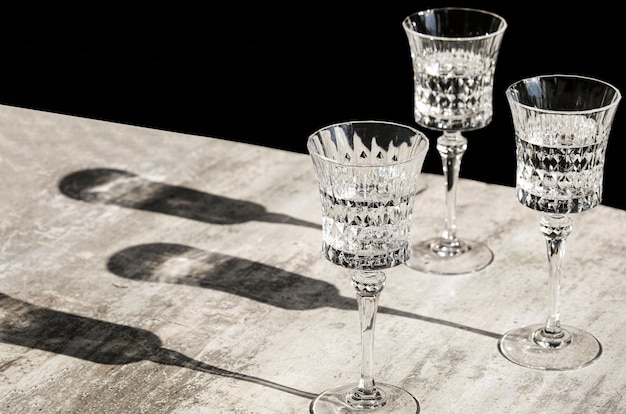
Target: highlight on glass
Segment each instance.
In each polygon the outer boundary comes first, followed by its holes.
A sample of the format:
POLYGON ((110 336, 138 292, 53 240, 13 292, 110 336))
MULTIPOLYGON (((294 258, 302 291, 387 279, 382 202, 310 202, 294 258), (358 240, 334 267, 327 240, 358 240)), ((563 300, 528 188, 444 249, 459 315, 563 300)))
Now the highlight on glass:
POLYGON ((522 79, 508 87, 505 92, 512 116, 516 146, 516 195, 520 204, 539 213, 539 229, 546 242, 549 272, 547 301, 548 305, 546 321, 512 329, 499 340, 499 351, 509 360, 522 366, 542 370, 566 370, 580 368, 594 361, 601 355, 602 345, 592 334, 581 328, 561 324, 560 291, 566 242, 573 228, 573 216, 592 210, 602 202, 604 167, 607 144, 615 114, 621 99, 621 92, 609 83, 585 76, 556 74, 522 79))
POLYGON ((493 88, 497 57, 507 25, 505 19, 489 11, 465 8, 446 7, 423 10, 406 17, 402 24, 408 40, 414 76, 414 121, 421 127, 441 132, 436 144, 442 163, 446 196, 445 225, 441 233, 415 244, 412 256, 408 263, 411 268, 428 273, 448 275, 466 274, 482 270, 493 261, 493 251, 483 242, 457 236, 456 213, 456 199, 462 158, 467 148, 467 139, 461 132, 480 129, 490 124, 493 116, 493 88))
POLYGON ((316 414, 370 412, 374 413, 415 414, 421 410, 418 401, 411 393, 397 386, 374 381, 374 333, 379 297, 386 284, 386 270, 405 263, 412 251, 411 225, 415 196, 420 188, 420 174, 429 145, 428 139, 417 129, 397 123, 381 121, 351 121, 324 127, 310 136, 307 144, 319 185, 322 219, 322 256, 331 263, 352 272, 351 283, 356 293, 361 331, 361 376, 352 382, 335 386, 320 394, 311 404, 311 413, 316 414))

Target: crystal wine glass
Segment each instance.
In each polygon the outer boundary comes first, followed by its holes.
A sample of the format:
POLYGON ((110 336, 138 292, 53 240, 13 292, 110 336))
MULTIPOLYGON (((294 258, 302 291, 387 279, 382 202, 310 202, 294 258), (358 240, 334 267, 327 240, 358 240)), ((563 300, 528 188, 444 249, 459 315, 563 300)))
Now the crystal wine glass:
POLYGON ((419 177, 429 145, 427 137, 414 128, 391 122, 379 121, 353 121, 326 126, 308 137, 307 147, 312 159, 320 193, 322 217, 322 253, 325 258, 336 265, 353 270, 351 285, 355 288, 360 320, 362 349, 361 375, 358 381, 327 390, 318 396, 311 404, 311 413, 317 414, 361 412, 365 410, 377 413, 414 414, 419 412, 419 403, 410 393, 396 386, 375 382, 373 375, 374 328, 379 296, 385 285, 385 270, 405 263, 411 252, 411 224, 414 200, 419 187, 419 177))
POLYGON ((507 359, 522 366, 544 370, 566 370, 582 367, 594 361, 601 353, 601 345, 596 338, 584 330, 560 324, 560 280, 566 241, 572 229, 571 214, 588 211, 601 203, 602 198, 604 163, 608 137, 621 94, 614 86, 599 80, 575 75, 544 75, 521 80, 506 88, 506 96, 510 107, 515 133, 517 166, 516 171, 516 194, 520 204, 542 213, 540 228, 546 240, 549 265, 549 312, 545 322, 511 330, 499 340, 499 349, 507 359))
POLYGON ((493 85, 496 61, 507 23, 502 17, 483 10, 447 7, 424 10, 408 16, 402 22, 409 43, 414 76, 414 115, 416 123, 420 126, 442 132, 436 146, 442 161, 446 192, 446 226, 440 235, 416 243, 411 258, 407 264, 414 269, 429 273, 449 275, 471 273, 482 269, 493 261, 493 253, 484 243, 457 237, 456 220, 456 195, 462 156, 467 148, 467 140, 461 132, 483 128, 491 123, 493 111, 493 85))

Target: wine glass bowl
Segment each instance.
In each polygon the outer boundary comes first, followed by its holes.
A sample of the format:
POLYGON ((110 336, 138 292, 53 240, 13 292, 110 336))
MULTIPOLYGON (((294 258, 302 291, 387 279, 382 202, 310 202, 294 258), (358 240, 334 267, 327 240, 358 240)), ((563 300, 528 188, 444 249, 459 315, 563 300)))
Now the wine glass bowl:
POLYGON ((604 166, 607 143, 615 113, 621 98, 619 90, 606 82, 583 76, 558 74, 538 76, 521 80, 508 87, 505 93, 511 112, 515 132, 516 152, 516 197, 521 204, 542 214, 539 228, 546 240, 550 277, 550 308, 545 323, 527 326, 509 331, 499 341, 500 352, 510 361, 526 367, 544 370, 565 370, 583 367, 597 359, 602 351, 601 344, 593 335, 582 329, 560 324, 560 292, 562 264, 567 239, 572 230, 571 215, 591 210, 602 202, 604 166))
POLYGON ((502 17, 488 11, 465 8, 446 7, 424 10, 408 16, 402 22, 409 44, 414 76, 414 119, 419 126, 442 132, 437 141, 436 147, 441 157, 446 188, 446 225, 440 235, 416 243, 411 258, 407 264, 412 268, 429 273, 453 275, 479 271, 492 262, 494 253, 482 242, 457 238, 456 223, 456 197, 461 161, 467 147, 467 140, 460 132, 481 129, 490 124, 493 116, 493 87, 496 61, 507 23, 502 17))
POLYGON ((331 125, 317 131, 309 137, 307 144, 319 186, 322 217, 322 255, 330 262, 342 268, 353 270, 352 283, 358 303, 362 340, 361 376, 358 381, 330 389, 320 394, 311 404, 311 413, 318 414, 361 412, 365 410, 377 413, 419 413, 419 403, 408 391, 393 385, 375 382, 372 374, 374 325, 379 296, 386 283, 385 270, 405 263, 412 252, 411 226, 414 198, 420 188, 419 177, 429 145, 428 139, 420 132, 412 127, 386 121, 353 121, 331 125))

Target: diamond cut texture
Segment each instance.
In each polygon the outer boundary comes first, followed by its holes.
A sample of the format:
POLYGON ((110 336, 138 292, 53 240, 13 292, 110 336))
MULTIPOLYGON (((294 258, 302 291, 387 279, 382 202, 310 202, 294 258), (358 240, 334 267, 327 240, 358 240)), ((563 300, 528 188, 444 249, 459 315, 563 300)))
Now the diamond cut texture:
POLYGON ((506 93, 511 111, 515 133, 517 167, 516 172, 516 192, 518 200, 525 206, 545 213, 557 215, 582 212, 593 208, 602 202, 604 166, 607 144, 613 119, 621 96, 618 90, 606 83, 589 78, 570 75, 546 75, 520 81, 510 86, 506 93))
POLYGON ((329 261, 344 267, 365 270, 373 270, 394 267, 408 260, 411 249, 411 225, 414 197, 419 187, 419 177, 428 147, 428 140, 422 133, 412 128, 397 124, 372 121, 339 124, 322 129, 309 138, 308 145, 319 185, 322 216, 322 253, 329 261))
POLYGON ((454 49, 450 51, 442 51, 436 50, 414 57, 414 101, 415 119, 418 124, 432 128, 446 130, 468 130, 482 128, 490 123, 493 115, 492 99, 493 89, 493 74, 495 70, 495 59, 471 52, 454 49))
POLYGON ((426 10, 407 16, 402 23, 409 44, 414 77, 414 118, 417 123, 428 128, 440 130, 469 130, 483 128, 491 122, 493 114, 493 86, 496 63, 503 37, 508 24, 502 17, 486 11, 463 8, 446 7, 426 10))
POLYGON ((543 211, 558 213, 580 212, 594 207, 601 202, 603 183, 602 179, 605 154, 605 147, 602 143, 581 147, 549 148, 531 144, 519 138, 516 141, 517 151, 518 199, 525 205, 543 211))

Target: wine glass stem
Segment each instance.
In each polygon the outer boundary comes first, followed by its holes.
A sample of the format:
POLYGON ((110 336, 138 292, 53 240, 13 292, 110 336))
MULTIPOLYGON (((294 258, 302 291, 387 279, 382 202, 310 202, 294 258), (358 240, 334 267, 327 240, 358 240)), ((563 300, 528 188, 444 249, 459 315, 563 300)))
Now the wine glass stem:
POLYGON ((540 221, 540 228, 546 239, 547 253, 549 263, 550 275, 549 281, 550 297, 550 303, 549 314, 545 324, 544 333, 548 337, 543 339, 549 341, 550 336, 554 342, 549 345, 553 347, 556 346, 561 342, 564 334, 560 325, 560 285, 561 273, 567 238, 571 232, 572 228, 572 221, 569 217, 562 215, 543 216, 540 221))
POLYGON ((445 131, 442 136, 438 138, 436 147, 441 157, 442 161, 443 174, 445 178, 446 190, 446 210, 447 214, 446 219, 445 228, 442 234, 443 238, 450 241, 456 241, 456 196, 461 163, 462 158, 467 148, 467 139, 463 137, 460 131, 445 131))
POLYGON ((379 401, 384 397, 376 390, 375 383, 373 376, 373 361, 375 325, 379 296, 385 285, 386 275, 381 271, 355 271, 352 277, 352 285, 356 292, 359 313, 361 332, 362 355, 361 368, 361 374, 356 392, 360 395, 355 400, 371 399, 379 401))

